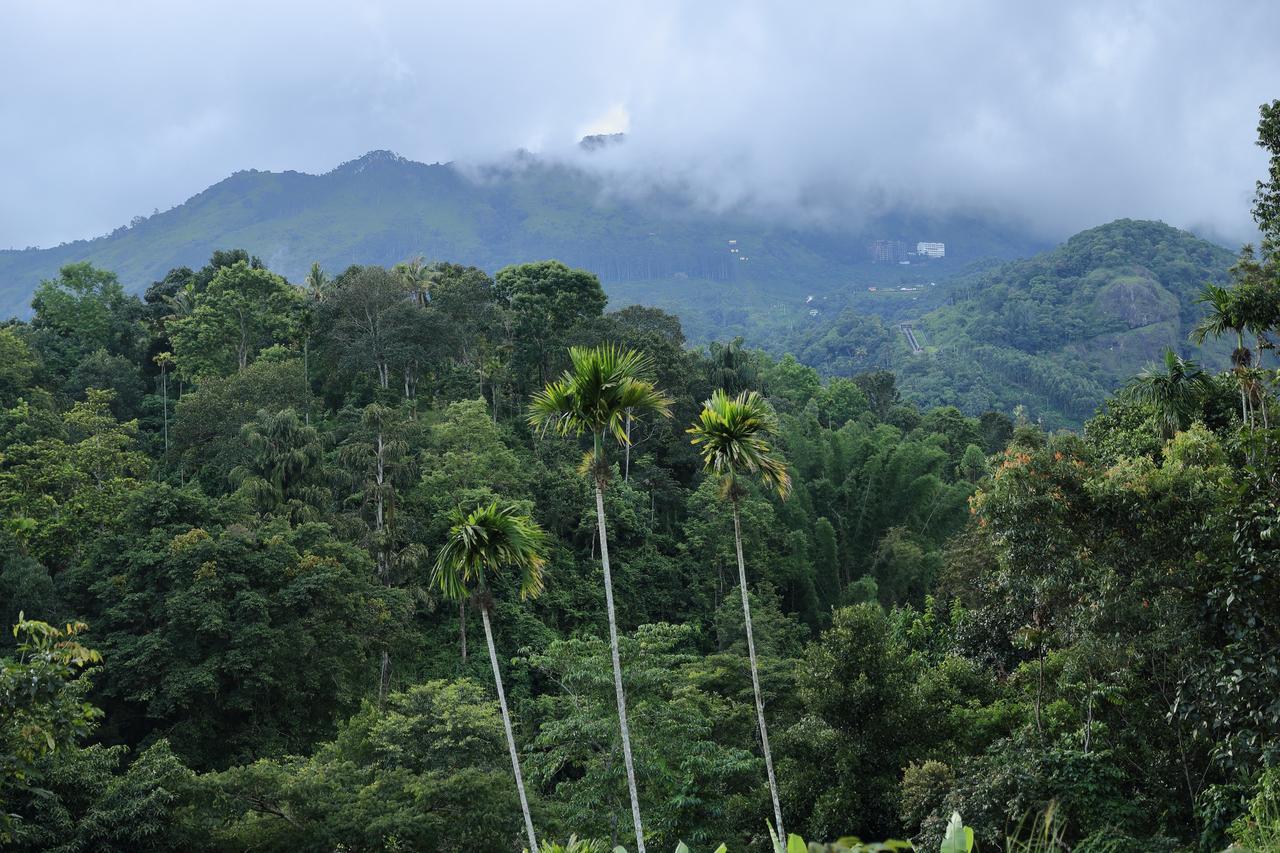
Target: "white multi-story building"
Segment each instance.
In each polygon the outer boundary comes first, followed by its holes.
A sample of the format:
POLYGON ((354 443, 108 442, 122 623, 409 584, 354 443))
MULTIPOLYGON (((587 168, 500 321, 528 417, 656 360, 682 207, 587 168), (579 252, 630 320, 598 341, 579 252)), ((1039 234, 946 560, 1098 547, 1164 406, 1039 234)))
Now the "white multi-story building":
POLYGON ((939 242, 918 242, 916 248, 916 254, 920 256, 924 256, 932 258, 941 258, 945 257, 945 243, 939 242))

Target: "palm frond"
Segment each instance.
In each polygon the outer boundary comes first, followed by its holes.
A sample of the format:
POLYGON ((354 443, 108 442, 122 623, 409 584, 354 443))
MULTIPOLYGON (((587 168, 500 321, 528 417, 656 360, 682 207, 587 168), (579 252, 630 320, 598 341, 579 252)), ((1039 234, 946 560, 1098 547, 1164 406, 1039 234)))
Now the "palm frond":
POLYGON ((543 431, 550 429, 562 435, 576 435, 588 430, 590 426, 582 420, 577 402, 578 394, 571 375, 567 372, 562 379, 549 383, 543 391, 535 394, 531 401, 528 419, 530 426, 536 430, 543 431))
POLYGON ((1136 402, 1152 407, 1155 411, 1163 433, 1169 437, 1184 429, 1203 407, 1204 400, 1212 388, 1212 379, 1193 361, 1181 358, 1170 348, 1164 354, 1162 366, 1149 365, 1125 386, 1123 394, 1136 402))
POLYGON ((724 479, 727 488, 731 488, 737 477, 743 473, 757 474, 766 485, 785 498, 790 492, 791 481, 784 462, 773 454, 768 438, 776 433, 778 428, 776 417, 766 401, 756 391, 745 391, 733 398, 722 390, 717 390, 705 403, 698 419, 688 431, 693 437, 691 441, 698 448, 706 467, 724 479))
POLYGON ((519 589, 522 598, 536 598, 544 588, 543 569, 545 565, 546 535, 539 525, 515 504, 495 501, 468 511, 458 508, 449 513, 450 529, 447 539, 436 560, 432 581, 448 599, 463 599, 488 586, 487 575, 505 569, 513 569, 519 572, 519 589))
POLYGON ((1217 338, 1229 333, 1238 331, 1244 324, 1239 315, 1239 305, 1234 292, 1227 287, 1210 283, 1205 286, 1196 301, 1209 307, 1209 311, 1197 324, 1191 332, 1191 337, 1198 344, 1202 344, 1208 337, 1217 338))
POLYGON ((561 435, 579 435, 587 432, 597 435, 609 432, 621 443, 627 443, 625 420, 628 414, 634 417, 652 413, 669 418, 672 401, 647 378, 653 369, 650 360, 642 353, 608 344, 596 347, 572 347, 569 352, 571 367, 532 398, 528 416, 529 425, 539 431, 553 430, 561 435))

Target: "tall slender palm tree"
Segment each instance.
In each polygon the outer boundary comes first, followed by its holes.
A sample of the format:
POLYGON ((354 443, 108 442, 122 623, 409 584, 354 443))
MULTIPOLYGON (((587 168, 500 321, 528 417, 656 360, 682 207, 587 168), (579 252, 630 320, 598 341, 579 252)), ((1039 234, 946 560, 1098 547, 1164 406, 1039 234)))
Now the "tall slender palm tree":
POLYGON ((165 351, 156 355, 152 361, 160 368, 162 392, 164 449, 167 455, 169 448, 169 432, 168 428, 169 414, 169 407, 167 393, 168 373, 174 364, 174 357, 171 352, 165 351))
POLYGON ((1156 410, 1163 436, 1169 438, 1186 427, 1202 408, 1206 396, 1212 388, 1212 380, 1195 362, 1181 358, 1171 349, 1166 349, 1163 361, 1163 370, 1154 365, 1148 366, 1125 387, 1125 394, 1138 402, 1152 405, 1156 410))
POLYGON ((490 613, 493 601, 488 581, 490 575, 505 569, 518 571, 519 575, 519 591, 522 599, 534 598, 543 590, 546 541, 545 532, 514 504, 494 502, 467 512, 456 508, 450 515, 451 530, 435 564, 434 581, 447 598, 458 601, 474 598, 481 613, 508 746, 531 853, 539 851, 524 786, 491 626, 490 613))
POLYGON ((1280 259, 1277 255, 1277 248, 1270 239, 1264 239, 1260 257, 1251 245, 1244 245, 1237 261, 1230 270, 1234 285, 1232 291, 1239 321, 1244 329, 1254 336, 1256 352, 1249 369, 1236 369, 1243 391, 1246 395, 1251 425, 1255 412, 1261 412, 1264 430, 1269 427, 1266 373, 1262 371, 1264 351, 1275 347, 1268 336, 1280 323, 1280 259))
POLYGON ((581 471, 594 479, 597 518, 615 689, 624 759, 638 853, 644 853, 645 847, 622 677, 608 548, 603 494, 610 474, 605 452, 608 435, 624 446, 628 441, 625 424, 628 413, 633 417, 654 413, 670 418, 671 400, 644 377, 650 374, 651 364, 643 354, 611 345, 590 348, 574 347, 569 350, 571 366, 562 376, 533 397, 528 418, 530 426, 543 431, 551 429, 562 435, 592 435, 592 449, 586 454, 581 471))
MULTIPOLYGON (((303 288, 306 296, 300 308, 299 317, 300 330, 302 334, 304 381, 310 388, 309 352, 311 340, 317 330, 319 322, 319 307, 329 296, 333 286, 333 281, 317 262, 313 263, 303 282, 303 288)), ((309 397, 304 421, 310 425, 310 404, 309 397)))
POLYGON ((757 474, 765 484, 784 498, 789 494, 791 482, 785 464, 772 454, 767 438, 777 432, 776 418, 765 400, 756 391, 744 391, 733 397, 718 389, 706 403, 698 419, 688 431, 693 436, 692 443, 699 448, 706 468, 720 479, 722 494, 731 504, 747 645, 761 742, 779 838, 786 839, 779 794, 768 737, 755 650, 742 543, 739 504, 746 490, 739 479, 742 474, 757 474))
POLYGON ((1250 421, 1245 377, 1252 360, 1252 353, 1244 343, 1244 331, 1249 322, 1244 310, 1244 306, 1234 289, 1210 283, 1205 286, 1197 301, 1208 306, 1208 311, 1191 332, 1191 338, 1199 345, 1208 337, 1216 339, 1232 332, 1236 337, 1236 346, 1231 355, 1233 369, 1240 384, 1242 424, 1250 421))

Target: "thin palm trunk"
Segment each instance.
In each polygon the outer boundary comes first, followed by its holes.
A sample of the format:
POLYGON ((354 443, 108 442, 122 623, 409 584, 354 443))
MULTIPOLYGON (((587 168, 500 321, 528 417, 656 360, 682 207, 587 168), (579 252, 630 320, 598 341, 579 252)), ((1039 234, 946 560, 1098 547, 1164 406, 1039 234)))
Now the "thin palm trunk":
POLYGON ((309 377, 309 332, 304 338, 303 356, 304 376, 304 384, 307 389, 308 395, 308 400, 305 415, 305 421, 306 425, 310 426, 310 403, 311 389, 309 377))
MULTIPOLYGON (((380 430, 377 435, 376 458, 377 465, 376 474, 377 495, 376 500, 376 529, 380 541, 384 525, 384 512, 383 487, 385 480, 383 435, 380 430)), ((379 710, 384 709, 386 697, 389 691, 390 675, 391 668, 389 650, 384 649, 382 653, 379 684, 379 710)), ((379 577, 385 585, 389 585, 390 579, 388 572, 389 568, 385 544, 379 541, 377 559, 377 569, 379 577)))
POLYGON ((773 764, 771 750, 768 738, 763 699, 761 693, 748 594, 737 500, 732 502, 736 552, 739 574, 739 581, 743 607, 745 629, 759 730, 779 839, 786 839, 778 789, 773 764))
POLYGON ((620 728, 637 848, 637 853, 646 853, 631 746, 622 676, 607 540, 605 513, 603 497, 603 484, 597 479, 595 491, 597 515, 610 639, 613 673, 620 728))
POLYGON ((379 696, 378 705, 381 712, 385 707, 386 697, 389 691, 390 673, 390 660, 389 651, 385 649, 382 652, 380 669, 379 686, 379 696))
POLYGON ((1243 331, 1237 329, 1237 349, 1233 356, 1238 355, 1237 372, 1240 384, 1242 408, 1242 422, 1250 427, 1253 427, 1252 415, 1248 403, 1246 387, 1246 379, 1244 370, 1248 363, 1244 354, 1243 331))
POLYGON ((539 850, 524 786, 508 708, 503 685, 487 606, 482 605, 480 609, 485 633, 508 746, 528 839, 530 853, 539 853, 539 850))
POLYGON ((466 620, 465 599, 459 602, 460 651, 462 663, 465 665, 468 656, 467 643, 466 620))
POLYGON ((169 443, 168 426, 169 412, 167 400, 167 371, 162 368, 162 383, 163 415, 164 446, 166 454, 169 452, 169 443))

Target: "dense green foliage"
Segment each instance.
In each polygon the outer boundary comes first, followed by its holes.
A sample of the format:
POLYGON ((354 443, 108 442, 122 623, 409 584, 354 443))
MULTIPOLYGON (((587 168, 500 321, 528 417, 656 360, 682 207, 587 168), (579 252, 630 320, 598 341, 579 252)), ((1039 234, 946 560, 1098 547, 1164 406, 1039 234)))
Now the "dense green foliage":
POLYGON ((545 160, 524 152, 489 166, 414 163, 387 151, 373 151, 321 175, 250 170, 236 173, 169 210, 140 217, 102 237, 42 249, 0 250, 0 317, 24 313, 36 284, 68 263, 86 261, 117 272, 129 292, 138 292, 174 267, 196 267, 215 250, 227 245, 244 246, 291 280, 301 280, 314 260, 331 271, 354 263, 390 266, 419 251, 431 258, 449 258, 490 272, 530 258, 557 258, 595 273, 608 287, 615 302, 657 305, 682 316, 691 335, 704 340, 806 321, 805 295, 834 290, 849 281, 898 281, 905 271, 896 264, 870 264, 866 243, 878 239, 947 241, 949 258, 925 263, 922 276, 946 275, 979 257, 1015 258, 1044 247, 1044 241, 996 219, 962 215, 934 216, 916 211, 886 211, 856 229, 771 224, 749 210, 712 211, 690 194, 678 192, 620 193, 597 175, 584 151, 584 162, 545 160), (730 253, 728 240, 736 240, 741 253, 730 253))
MULTIPOLYGON (((885 312, 884 301, 855 300, 831 322, 820 322, 789 337, 786 344, 801 360, 832 376, 886 368, 897 371, 903 395, 923 406, 954 405, 972 416, 991 409, 1010 412, 1019 404, 1048 427, 1080 426, 1112 391, 1169 347, 1187 358, 1197 351, 1188 336, 1206 311, 1198 297, 1205 282, 1225 283, 1233 259, 1227 250, 1158 222, 1122 220, 1079 233, 1053 251, 940 282, 915 312, 885 312), (926 352, 913 356, 900 331, 886 321, 891 315, 896 322, 910 321, 926 352)), ((1226 366, 1228 349, 1211 343, 1195 357, 1215 367, 1226 366)))
MULTIPOLYGON (((0 252, 0 316, 23 313, 35 284, 71 261, 116 270, 126 291, 145 292, 159 310, 184 314, 191 307, 181 264, 194 267, 227 241, 247 247, 292 281, 302 281, 314 259, 334 271, 355 261, 389 266, 413 252, 460 261, 490 273, 527 258, 554 257, 597 274, 615 305, 639 303, 676 314, 691 341, 743 339, 778 355, 790 352, 828 377, 885 369, 897 372, 904 396, 923 407, 953 404, 969 415, 1023 405, 1048 427, 1080 426, 1110 392, 1169 346, 1192 357, 1187 333, 1205 311, 1195 300, 1204 281, 1224 281, 1232 258, 1225 249, 1159 223, 1123 220, 1083 232, 1053 251, 1001 266, 993 259, 1025 256, 1044 247, 1041 242, 973 220, 888 216, 866 223, 858 233, 771 227, 747 215, 703 213, 687 198, 620 198, 604 191, 589 171, 532 160, 481 177, 449 165, 422 165, 377 151, 322 176, 242 172, 173 209, 106 237, 41 251, 0 252), (917 259, 909 266, 868 261, 867 241, 916 234, 947 241, 947 259, 917 259), (897 324, 912 323, 926 353, 915 356, 897 324)), ((88 387, 113 387, 122 398, 139 398, 146 389, 128 379, 119 342, 85 337, 86 352, 62 356, 79 374, 65 377, 71 392, 88 387)), ((237 358, 240 345, 255 346, 253 328, 210 327, 209 299, 198 318, 174 325, 175 341, 200 350, 187 371, 199 371, 201 360, 237 358)), ((564 349, 563 319, 544 295, 517 313, 518 339, 544 353, 564 349)), ((226 273, 215 289, 230 286, 266 310, 273 277, 260 268, 226 273)), ((458 326, 420 328, 422 337, 470 339, 477 327, 457 313, 458 326)), ((194 285, 207 288, 217 271, 237 259, 258 267, 248 253, 219 252, 194 285)), ((52 322, 99 323, 120 306, 92 318, 52 304, 42 313, 52 322)), ((303 314, 295 334, 305 341, 314 324, 331 325, 341 318, 303 314)), ((418 292, 434 286, 439 273, 418 262, 418 292)), ((1213 345, 1196 359, 1220 367, 1228 350, 1213 345)), ((265 326, 286 319, 270 309, 253 318, 265 326)), ((391 324, 424 319, 394 311, 381 322, 391 324)), ((573 290, 573 277, 546 279, 549 287, 573 290)), ((358 305, 332 305, 350 325, 358 305)), ((471 281, 444 298, 466 297, 471 281)), ((343 350, 345 360, 361 358, 359 350, 343 350)), ((387 288, 360 288, 371 298, 387 288)))
MULTIPOLYGON (((536 837, 630 842, 639 813, 653 848, 769 850, 775 822, 764 756, 772 755, 786 830, 810 838, 907 838, 926 851, 957 840, 952 814, 963 814, 982 849, 1034 849, 1019 828, 1080 850, 1171 851, 1274 844, 1280 792, 1280 375, 1263 360, 1280 323, 1280 259, 1272 240, 1242 253, 1201 331, 1234 349, 1223 374, 1170 353, 1089 418, 1081 434, 1048 431, 1026 418, 907 403, 887 370, 824 378, 814 368, 732 344, 690 349, 674 316, 633 306, 611 314, 595 277, 550 261, 498 273, 454 265, 359 266, 294 287, 243 252, 220 252, 201 270, 175 269, 140 299, 122 293, 111 274, 79 264, 41 285, 33 319, 0 328, 0 533, 0 617, 19 628, 0 640, 0 833, 17 850, 518 850, 528 838, 512 773, 525 780, 536 837), (490 659, 471 650, 478 624, 495 649, 490 659), (619 726, 624 691, 631 730, 619 726)), ((1067 254, 1102 252, 1109 237, 1094 234, 1067 254)), ((1106 293, 1087 273, 1064 292, 1106 293)))

